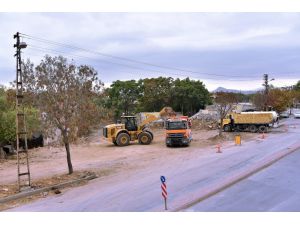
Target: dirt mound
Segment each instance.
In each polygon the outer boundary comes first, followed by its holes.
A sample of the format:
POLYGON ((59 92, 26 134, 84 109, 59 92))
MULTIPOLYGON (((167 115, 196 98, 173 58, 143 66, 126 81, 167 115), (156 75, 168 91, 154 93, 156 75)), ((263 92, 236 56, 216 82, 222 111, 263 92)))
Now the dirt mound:
POLYGON ((218 129, 218 125, 217 121, 211 120, 208 121, 204 120, 196 119, 192 121, 192 129, 201 130, 214 130, 218 129))
POLYGON ((211 137, 207 139, 213 142, 222 141, 230 140, 229 139, 228 135, 221 135, 221 136, 218 134, 212 137, 211 137))

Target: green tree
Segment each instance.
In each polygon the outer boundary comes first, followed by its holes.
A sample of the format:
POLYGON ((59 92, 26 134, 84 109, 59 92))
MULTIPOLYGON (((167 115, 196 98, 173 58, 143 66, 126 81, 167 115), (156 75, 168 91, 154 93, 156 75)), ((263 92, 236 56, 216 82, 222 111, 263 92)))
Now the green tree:
POLYGON ((211 103, 210 96, 210 95, 204 84, 200 81, 195 81, 188 78, 181 80, 180 79, 176 79, 174 83, 174 87, 172 91, 172 105, 176 112, 177 111, 181 111, 182 114, 187 114, 190 116, 195 113, 199 111, 199 109, 203 109, 207 104, 211 103))
POLYGON ((0 85, 0 112, 3 112, 6 108, 7 107, 6 104, 6 93, 4 87, 1 87, 0 85))
POLYGON ((200 81, 195 81, 188 78, 183 80, 177 79, 174 82, 174 79, 170 77, 160 77, 156 78, 152 78, 140 79, 137 83, 135 80, 123 81, 115 81, 106 91, 107 95, 106 106, 114 110, 115 117, 119 117, 121 113, 130 114, 142 111, 159 111, 166 106, 170 106, 177 111, 180 111, 184 114, 190 115, 196 112, 200 109, 211 103, 210 95, 204 84, 200 81))
POLYGON ((300 91, 300 80, 299 80, 294 87, 294 90, 299 91, 300 91))
POLYGON ((104 89, 103 91, 99 93, 94 97, 93 101, 95 104, 96 105, 99 116, 97 119, 99 123, 99 118, 100 116, 102 120, 107 121, 111 121, 114 116, 114 112, 111 107, 108 107, 109 97, 108 93, 108 89, 104 89))
POLYGON ((124 114, 127 115, 135 113, 136 108, 140 94, 141 96, 140 89, 138 83, 134 80, 122 81, 118 80, 113 82, 111 86, 106 90, 108 97, 106 104, 107 107, 113 109, 115 118, 119 118, 122 113, 126 113, 124 114))
POLYGON ((4 142, 3 143, 7 142, 11 143, 16 140, 16 125, 15 127, 16 114, 14 110, 9 109, 9 110, 2 111, 0 114, 0 122, 1 120, 0 127, 0 142, 4 142))
MULTIPOLYGON (((16 139, 16 116, 15 105, 15 101, 16 100, 11 97, 14 92, 14 96, 15 95, 15 91, 11 89, 6 91, 3 87, 1 88, 0 86, 0 138, 0 142, 4 143, 8 142, 10 143, 14 143, 16 139)), ((28 133, 28 137, 30 137, 34 131, 39 131, 40 127, 40 123, 38 114, 38 110, 36 108, 29 106, 25 106, 26 121, 26 125, 28 133)))
POLYGON ((156 78, 148 78, 139 80, 139 84, 142 95, 141 95, 139 107, 139 111, 144 111, 153 112, 160 111, 163 107, 168 106, 170 106, 172 102, 172 89, 174 86, 174 82, 173 78, 169 77, 160 77, 156 78))

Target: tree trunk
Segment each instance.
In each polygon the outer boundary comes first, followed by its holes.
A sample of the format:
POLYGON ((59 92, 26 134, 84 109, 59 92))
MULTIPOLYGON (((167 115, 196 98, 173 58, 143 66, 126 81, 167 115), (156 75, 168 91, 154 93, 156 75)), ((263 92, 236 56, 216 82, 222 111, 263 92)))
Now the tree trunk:
POLYGON ((65 146, 67 155, 67 159, 69 174, 72 174, 73 172, 73 168, 71 160, 70 149, 69 143, 65 143, 65 146))
POLYGON ((183 104, 181 104, 181 113, 183 116, 183 104))
POLYGON ((6 159, 6 153, 1 147, 0 150, 0 159, 6 159))
POLYGON ((67 162, 68 166, 69 174, 72 174, 73 172, 73 168, 71 160, 70 147, 68 137, 66 133, 64 135, 63 133, 64 140, 63 140, 64 142, 67 155, 67 162))
POLYGON ((223 126, 223 118, 221 118, 220 121, 219 136, 222 136, 223 126))

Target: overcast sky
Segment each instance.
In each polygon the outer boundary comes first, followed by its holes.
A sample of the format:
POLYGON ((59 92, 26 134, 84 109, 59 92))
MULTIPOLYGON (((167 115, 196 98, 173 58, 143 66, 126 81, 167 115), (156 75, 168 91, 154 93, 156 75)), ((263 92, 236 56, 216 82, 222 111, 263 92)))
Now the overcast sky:
POLYGON ((38 41, 34 39, 24 39, 28 45, 23 54, 23 58, 29 58, 37 64, 45 54, 56 55, 61 54, 79 64, 88 64, 97 69, 100 79, 107 84, 117 79, 124 80, 163 76, 170 76, 177 78, 189 77, 203 81, 210 91, 220 86, 242 90, 256 89, 261 87, 263 73, 269 73, 271 78, 276 78, 272 83, 277 86, 284 86, 293 84, 300 79, 300 13, 294 13, 0 13, 0 84, 7 84, 15 79, 14 41, 13 36, 17 31, 35 37, 66 44, 83 49, 88 51, 38 41), (120 58, 104 57, 101 53, 109 54, 120 58))

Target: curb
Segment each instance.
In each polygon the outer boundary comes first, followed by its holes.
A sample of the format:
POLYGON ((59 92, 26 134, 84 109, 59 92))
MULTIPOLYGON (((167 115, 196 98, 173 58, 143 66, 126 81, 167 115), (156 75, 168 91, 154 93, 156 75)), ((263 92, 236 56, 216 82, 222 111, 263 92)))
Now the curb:
POLYGON ((0 204, 6 203, 11 201, 16 200, 30 196, 34 195, 51 190, 61 188, 63 188, 67 186, 81 182, 81 181, 90 180, 97 178, 97 176, 96 175, 92 175, 84 178, 82 178, 70 181, 59 184, 54 185, 38 189, 32 191, 22 192, 11 196, 5 197, 0 199, 0 204))
POLYGON ((176 212, 181 211, 214 195, 250 176, 269 166, 283 158, 288 155, 300 149, 300 143, 291 146, 284 150, 277 152, 262 160, 257 163, 253 166, 250 167, 245 170, 232 175, 227 179, 221 183, 214 184, 194 192, 190 194, 192 200, 176 199, 172 204, 176 206, 170 211, 176 212))

